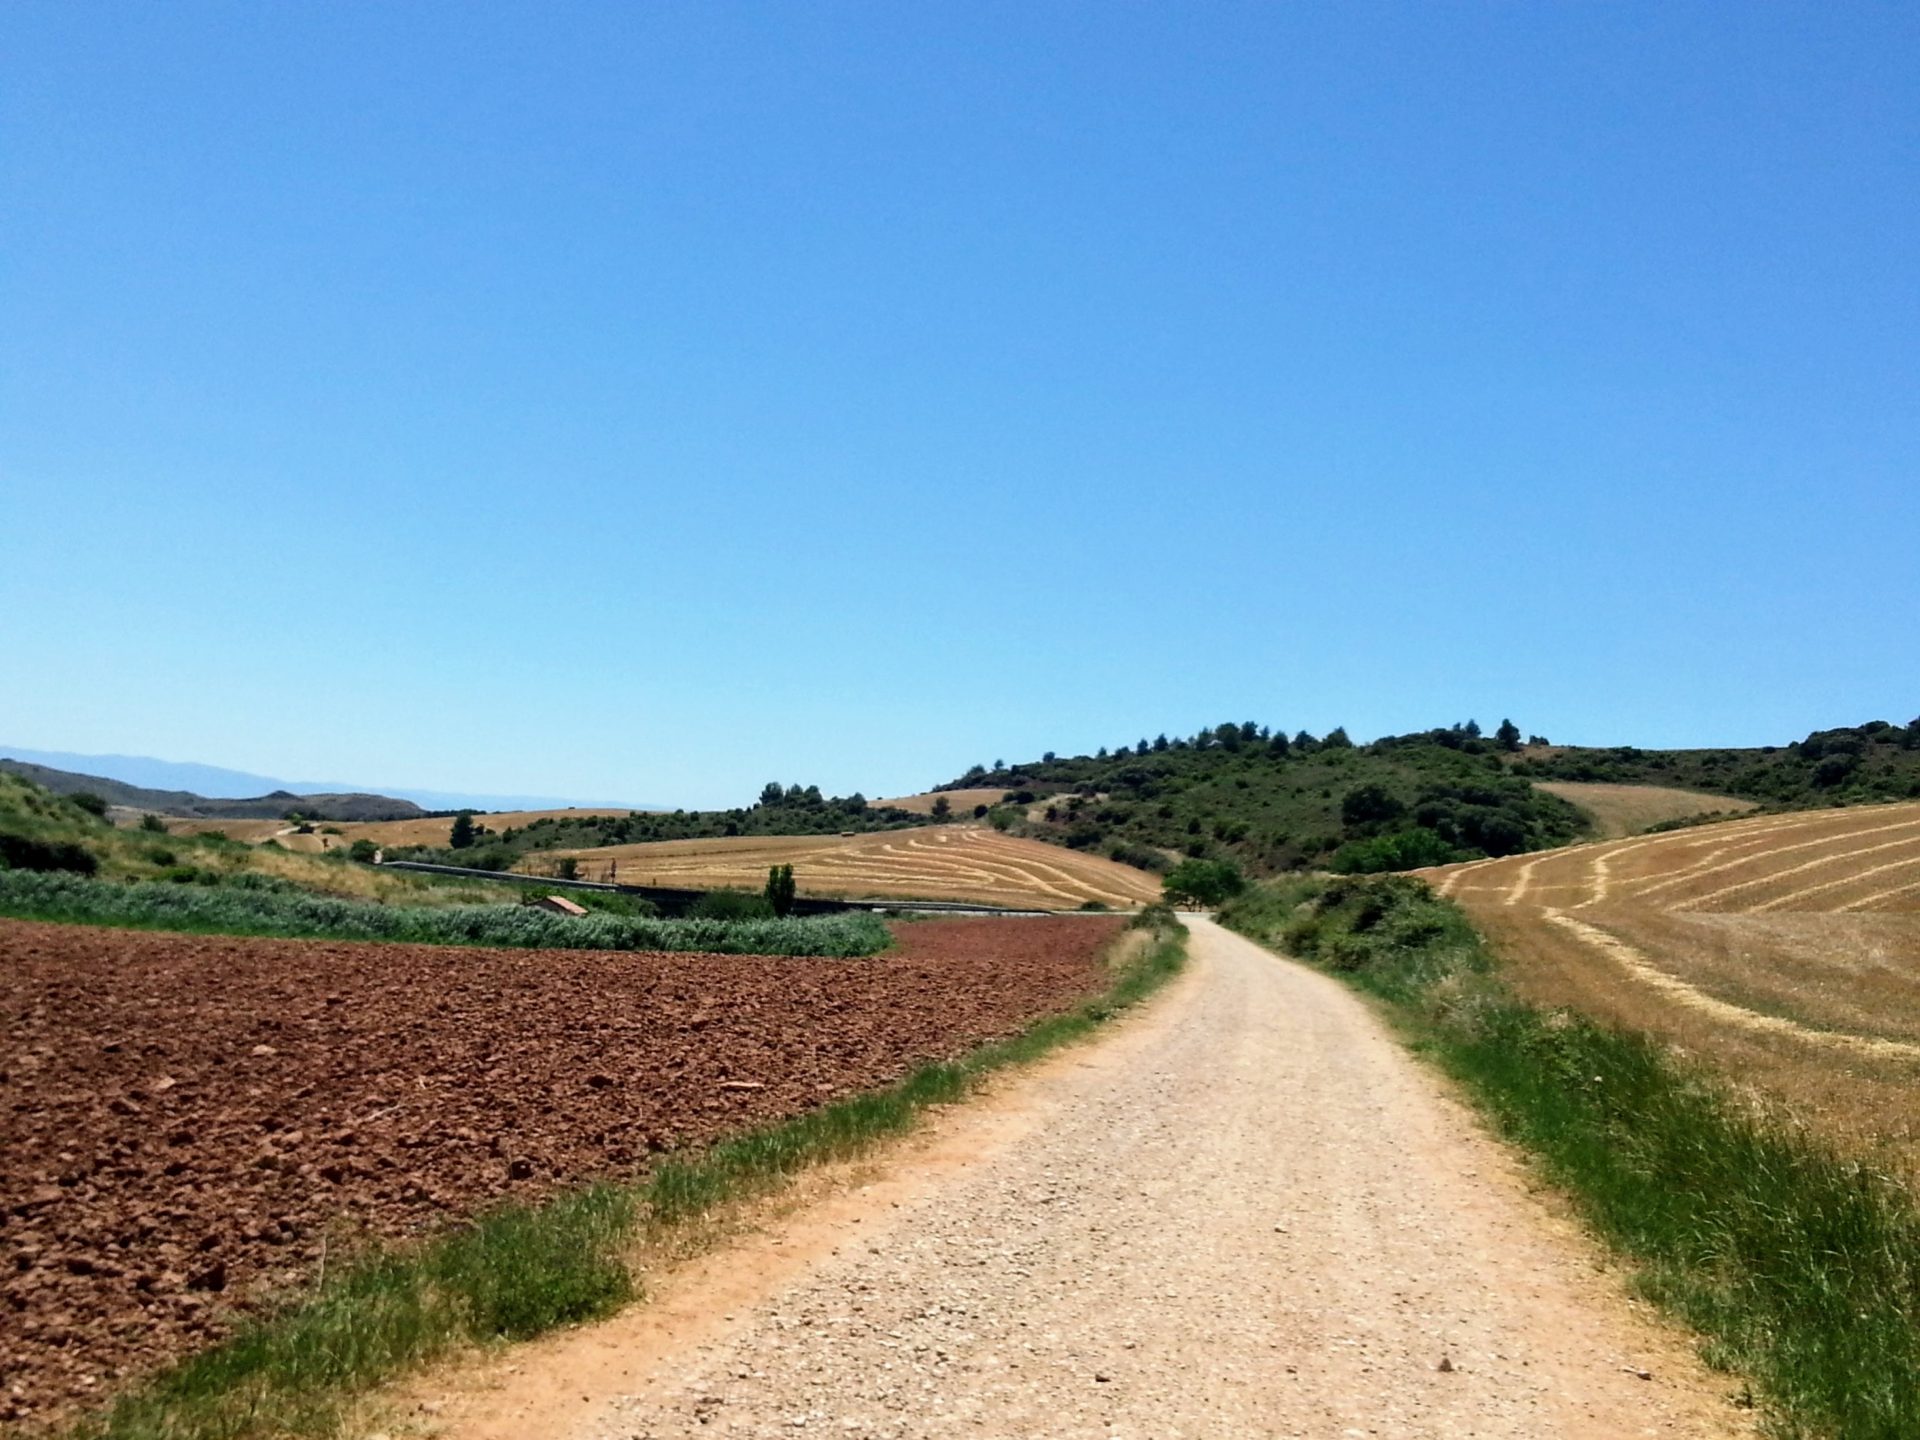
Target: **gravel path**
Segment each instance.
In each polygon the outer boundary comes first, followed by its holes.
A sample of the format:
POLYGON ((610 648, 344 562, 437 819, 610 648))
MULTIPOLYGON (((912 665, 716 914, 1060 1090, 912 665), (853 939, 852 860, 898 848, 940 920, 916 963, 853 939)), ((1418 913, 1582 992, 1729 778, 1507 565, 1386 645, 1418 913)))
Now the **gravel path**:
POLYGON ((770 1277, 760 1296, 724 1295, 694 1333, 659 1346, 604 1400, 563 1378, 550 1384, 556 1404, 517 1407, 496 1392, 488 1430, 600 1440, 727 1435, 1154 1437, 1250 1436, 1393 1437, 1715 1436, 1746 1433, 1725 1397, 1735 1383, 1703 1372, 1670 1335, 1635 1312, 1570 1229, 1527 1191, 1514 1166, 1339 984, 1275 958, 1206 921, 1194 921, 1190 972, 1142 1017, 1013 1087, 1013 1130, 957 1112, 955 1125, 986 1124, 972 1156, 896 1199, 834 1221, 839 1247, 770 1277))

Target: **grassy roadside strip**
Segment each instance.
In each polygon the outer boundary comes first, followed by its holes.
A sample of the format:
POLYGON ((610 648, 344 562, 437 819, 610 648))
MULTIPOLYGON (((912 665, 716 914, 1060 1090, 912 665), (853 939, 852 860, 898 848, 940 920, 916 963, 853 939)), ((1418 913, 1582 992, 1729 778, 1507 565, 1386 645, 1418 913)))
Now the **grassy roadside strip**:
POLYGON ((321 896, 269 884, 204 886, 148 881, 117 883, 61 873, 0 870, 0 914, 11 918, 205 934, 500 947, 812 956, 847 958, 875 954, 891 943, 890 931, 876 915, 857 913, 782 919, 672 919, 593 913, 580 917, 556 915, 525 905, 402 906, 321 896))
POLYGON ((928 1107, 960 1100, 996 1070, 1029 1062, 1089 1033, 1114 1015, 1145 998, 1181 968, 1186 936, 1169 911, 1149 910, 1136 925, 1146 939, 1123 952, 1105 993, 953 1061, 927 1065, 900 1082, 716 1144, 695 1156, 668 1161, 637 1184, 584 1186, 540 1206, 503 1206, 422 1247, 364 1256, 299 1300, 248 1324, 231 1339, 176 1366, 69 1432, 71 1440, 232 1440, 260 1436, 323 1436, 335 1434, 356 1395, 467 1344, 520 1339, 611 1313, 638 1293, 626 1259, 642 1236, 698 1220, 717 1208, 764 1195, 807 1166, 854 1158, 914 1126, 928 1107))
POLYGON ((1324 967, 1385 1002, 1419 1048, 1434 1057, 1573 1200, 1594 1230, 1637 1267, 1637 1288, 1701 1333, 1708 1363, 1751 1377, 1772 1432, 1781 1436, 1889 1440, 1920 1435, 1920 1208, 1909 1190, 1797 1130, 1786 1117, 1757 1114, 1714 1075, 1683 1063, 1650 1038, 1523 1002, 1502 984, 1491 956, 1462 913, 1409 876, 1278 882, 1228 904, 1220 920, 1252 938, 1324 967))

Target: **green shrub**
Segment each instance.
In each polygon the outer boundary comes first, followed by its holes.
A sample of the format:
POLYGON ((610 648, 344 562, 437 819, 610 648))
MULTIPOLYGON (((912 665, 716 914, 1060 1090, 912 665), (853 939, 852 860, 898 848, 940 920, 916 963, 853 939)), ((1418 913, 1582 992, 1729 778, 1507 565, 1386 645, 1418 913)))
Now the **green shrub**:
POLYGON ((1230 860, 1190 858, 1171 869, 1163 878, 1163 892, 1167 900, 1174 903, 1188 902, 1208 906, 1218 905, 1245 888, 1245 879, 1238 867, 1230 860))
POLYGON ((1470 857, 1472 853, 1456 849, 1433 831, 1425 828, 1412 828, 1343 845, 1333 854, 1330 867, 1341 874, 1358 874, 1411 869, 1449 863, 1470 857))
POLYGON ((582 889, 568 890, 568 897, 588 910, 606 914, 631 918, 655 918, 661 913, 658 906, 642 896, 613 892, 582 889))
MULTIPOLYGON (((517 905, 393 906, 315 896, 269 875, 244 875, 228 878, 178 866, 183 883, 115 883, 19 870, 0 871, 0 913, 22 918, 225 933, 484 946, 851 957, 876 953, 892 942, 890 933, 879 917, 860 912, 814 918, 658 919, 598 913, 583 917, 560 916, 517 905)), ((764 907, 763 896, 746 897, 764 907)))
POLYGON ((688 918, 723 921, 769 919, 774 917, 774 907, 764 895, 755 895, 733 889, 721 889, 705 893, 689 907, 688 918))
POLYGON ((1129 842, 1115 842, 1108 847, 1108 856, 1116 862, 1153 873, 1162 873, 1169 869, 1172 863, 1162 851, 1151 846, 1129 842))
POLYGON ((774 914, 779 917, 786 917, 793 910, 797 897, 797 887, 792 864, 777 864, 770 867, 764 893, 766 899, 774 914))
POLYGON ((98 859, 83 846, 71 841, 47 840, 0 830, 0 864, 10 870, 43 872, 64 871, 85 875, 93 875, 98 869, 98 859))
POLYGON ((1128 928, 1159 932, 1170 932, 1183 929, 1177 913, 1164 899, 1146 905, 1129 921, 1128 928))

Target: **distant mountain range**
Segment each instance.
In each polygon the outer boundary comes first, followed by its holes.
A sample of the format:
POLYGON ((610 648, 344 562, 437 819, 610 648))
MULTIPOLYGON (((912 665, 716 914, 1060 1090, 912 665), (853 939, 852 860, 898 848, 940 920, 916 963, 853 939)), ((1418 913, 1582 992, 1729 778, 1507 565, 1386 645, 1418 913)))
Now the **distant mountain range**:
MULTIPOLYGON (((671 806, 536 795, 495 795, 358 784, 336 781, 293 781, 193 762, 176 762, 141 756, 79 754, 0 745, 0 757, 89 777, 98 777, 147 790, 187 796, 191 799, 236 800, 267 797, 278 791, 292 796, 393 797, 427 810, 473 809, 479 811, 560 809, 569 807, 671 810, 671 806)), ((104 796, 115 803, 137 804, 104 796)), ((163 808, 156 805, 136 805, 140 808, 163 808)))
POLYGON ((154 789, 127 784, 108 777, 65 770, 10 758, 0 758, 0 771, 15 774, 58 794, 90 793, 116 807, 198 819, 278 819, 296 810, 314 818, 336 821, 368 821, 414 819, 427 813, 412 801, 368 793, 320 793, 297 795, 283 789, 257 796, 241 798, 211 798, 187 791, 154 789))

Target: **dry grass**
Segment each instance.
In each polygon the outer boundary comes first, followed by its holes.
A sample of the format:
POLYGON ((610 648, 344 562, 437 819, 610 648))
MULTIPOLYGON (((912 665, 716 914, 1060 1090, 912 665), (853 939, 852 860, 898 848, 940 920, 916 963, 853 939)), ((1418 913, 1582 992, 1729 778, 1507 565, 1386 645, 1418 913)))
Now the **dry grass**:
POLYGON ((544 853, 528 858, 528 868, 548 869, 561 856, 577 859, 583 879, 617 878, 620 883, 690 888, 732 887, 759 890, 771 864, 792 864, 800 894, 841 898, 899 898, 966 901, 1039 909, 1072 909, 1091 899, 1115 906, 1130 906, 1159 898, 1157 877, 1106 859, 1004 834, 985 826, 953 825, 848 836, 752 837, 643 843, 544 853))
POLYGON ((1912 1098, 1920 1073, 1920 804, 1904 803, 1761 817, 1423 872, 1474 915, 1530 999, 1569 1006, 1661 1035, 1764 1092, 1787 1099, 1795 1113, 1851 1146, 1880 1150, 1888 1163, 1920 1177, 1920 1119, 1912 1098))
POLYGON ((1617 838, 1636 834, 1662 822, 1713 813, 1736 815, 1757 808, 1754 801, 1681 789, 1653 786, 1578 782, 1535 782, 1534 788, 1567 801, 1592 817, 1601 838, 1617 838))
POLYGON ((955 815, 970 815, 975 806, 983 804, 990 806, 999 803, 1008 792, 1005 787, 987 787, 925 793, 881 800, 873 802, 876 806, 896 808, 917 814, 930 815, 937 800, 943 797, 947 799, 955 815))

